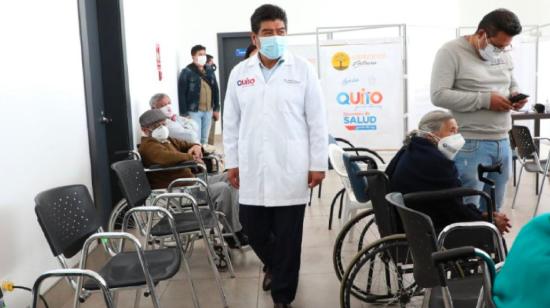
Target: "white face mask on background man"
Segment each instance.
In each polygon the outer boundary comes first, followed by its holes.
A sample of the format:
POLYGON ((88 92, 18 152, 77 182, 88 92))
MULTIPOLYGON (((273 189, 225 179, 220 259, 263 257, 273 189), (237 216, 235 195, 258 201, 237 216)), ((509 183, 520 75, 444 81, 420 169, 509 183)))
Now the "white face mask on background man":
POLYGON ((196 57, 196 64, 201 65, 199 66, 204 66, 206 64, 207 60, 207 59, 206 55, 200 55, 196 57))
POLYGON ((167 140, 169 135, 169 131, 167 127, 164 125, 162 125, 153 130, 151 136, 157 140, 161 142, 165 141, 167 140))
POLYGON ((158 109, 163 113, 163 114, 169 118, 172 118, 173 114, 173 112, 170 105, 166 105, 158 109))

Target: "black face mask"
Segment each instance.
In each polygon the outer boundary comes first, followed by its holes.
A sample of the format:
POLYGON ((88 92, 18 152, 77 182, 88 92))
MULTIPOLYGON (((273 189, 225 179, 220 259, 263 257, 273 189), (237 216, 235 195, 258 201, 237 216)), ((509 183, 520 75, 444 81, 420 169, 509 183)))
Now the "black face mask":
POLYGON ((211 70, 215 72, 217 70, 217 66, 215 64, 211 64, 210 66, 211 70))

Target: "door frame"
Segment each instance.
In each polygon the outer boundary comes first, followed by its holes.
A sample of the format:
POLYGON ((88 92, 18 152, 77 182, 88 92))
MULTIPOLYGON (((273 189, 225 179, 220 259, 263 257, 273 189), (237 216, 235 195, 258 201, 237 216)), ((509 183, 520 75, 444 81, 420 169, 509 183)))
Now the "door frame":
POLYGON ((114 204, 112 186, 113 173, 110 168, 109 149, 107 135, 107 124, 103 121, 108 121, 109 114, 103 118, 95 113, 99 105, 104 111, 107 104, 121 104, 122 114, 114 115, 119 119, 123 119, 126 124, 117 133, 121 139, 133 149, 132 123, 126 58, 123 11, 122 0, 77 0, 78 6, 82 59, 86 111, 94 202, 101 218, 101 222, 105 227, 114 204), (117 80, 112 79, 113 74, 117 80))
MULTIPOLYGON (((223 115, 223 109, 224 105, 223 104, 225 97, 227 86, 227 81, 221 77, 225 76, 224 56, 223 58, 224 52, 224 39, 229 38, 241 38, 245 37, 250 38, 251 34, 251 30, 247 32, 235 32, 217 33, 218 61, 220 88, 220 109, 223 115)), ((222 131, 223 129, 223 117, 222 119, 222 131)))

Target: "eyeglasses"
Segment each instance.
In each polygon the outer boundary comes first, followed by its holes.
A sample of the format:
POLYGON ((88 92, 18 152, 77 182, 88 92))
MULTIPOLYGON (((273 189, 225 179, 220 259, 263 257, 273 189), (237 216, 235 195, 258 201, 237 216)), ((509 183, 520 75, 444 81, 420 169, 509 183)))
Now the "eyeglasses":
POLYGON ((493 45, 494 50, 492 50, 496 53, 508 52, 512 51, 512 47, 513 48, 511 44, 507 46, 501 48, 501 47, 496 46, 492 43, 490 42, 488 37, 485 34, 485 39, 487 44, 491 44, 492 47, 493 45))

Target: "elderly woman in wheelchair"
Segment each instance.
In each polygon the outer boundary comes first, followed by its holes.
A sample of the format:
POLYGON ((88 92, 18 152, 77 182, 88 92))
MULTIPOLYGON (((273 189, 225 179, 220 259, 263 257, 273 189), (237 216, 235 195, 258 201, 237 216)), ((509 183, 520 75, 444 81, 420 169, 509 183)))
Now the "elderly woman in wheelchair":
MULTIPOLYGON (((462 186, 458 176, 458 172, 453 159, 464 144, 464 140, 458 132, 458 126, 452 115, 445 111, 437 110, 428 113, 421 118, 417 131, 415 130, 408 135, 401 150, 397 153, 388 166, 386 170, 391 183, 391 190, 405 194, 423 191, 432 191, 444 189, 458 188, 462 186)), ((487 219, 488 212, 481 212, 474 204, 465 204, 461 198, 448 199, 444 206, 433 202, 424 202, 420 204, 413 203, 407 205, 426 214, 432 219, 436 231, 440 232, 445 226, 455 222, 479 221, 487 219)), ((509 220, 504 213, 494 212, 494 223, 501 232, 507 232, 510 227, 509 220)))
MULTIPOLYGON (((362 220, 368 222, 360 233, 358 252, 342 274, 338 274, 342 267, 335 266, 338 275, 342 282, 341 289, 341 307, 349 307, 353 304, 351 296, 365 302, 399 303, 403 307, 417 296, 424 295, 425 284, 417 283, 417 264, 411 247, 410 238, 404 234, 403 224, 395 208, 384 196, 392 191, 398 191, 405 194, 407 207, 415 209, 428 215, 435 227, 434 236, 439 236, 436 244, 438 249, 449 249, 466 245, 476 246, 489 253, 490 257, 499 262, 504 261, 506 250, 501 234, 510 228, 508 219, 505 215, 495 212, 494 198, 487 193, 461 187, 456 168, 452 160, 464 142, 457 132, 456 122, 449 113, 442 111, 433 111, 422 117, 419 128, 408 136, 403 147, 389 164, 385 173, 377 170, 360 171, 350 166, 350 181, 361 179, 372 203, 373 209, 362 212, 348 226, 362 220), (480 212, 475 206, 463 203, 462 198, 468 196, 478 196, 487 203, 489 209, 487 213, 480 212), (363 234, 373 233, 374 228, 380 239, 369 238, 370 242, 364 242, 363 234)), ((449 278, 466 277, 477 274, 479 270, 476 262, 454 262, 454 266, 445 268, 445 273, 449 278)), ((499 166, 479 167, 480 180, 494 186, 483 174, 500 170, 499 166)), ((350 228, 343 227, 343 232, 350 232, 350 228)), ((343 252, 335 250, 335 255, 343 252)))

